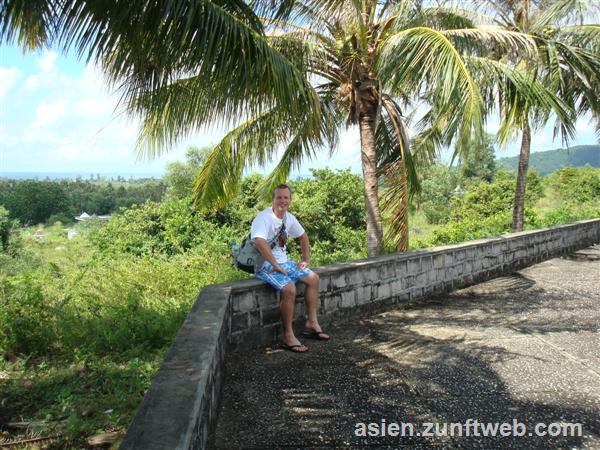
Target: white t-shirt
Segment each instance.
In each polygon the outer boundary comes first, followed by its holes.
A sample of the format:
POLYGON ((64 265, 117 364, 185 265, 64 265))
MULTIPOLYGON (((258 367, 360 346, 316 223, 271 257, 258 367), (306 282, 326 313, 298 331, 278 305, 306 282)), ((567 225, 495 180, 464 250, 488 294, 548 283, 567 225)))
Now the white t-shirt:
MULTIPOLYGON (((280 230, 283 221, 275 215, 271 207, 269 207, 258 214, 252 223, 251 232, 251 239, 258 237, 265 239, 268 243, 276 237, 280 230)), ((285 212, 285 235, 294 238, 302 236, 305 232, 304 228, 300 224, 296 218, 290 212, 285 212)), ((277 263, 280 264, 287 262, 286 246, 281 247, 277 242, 272 249, 273 255, 277 263)))

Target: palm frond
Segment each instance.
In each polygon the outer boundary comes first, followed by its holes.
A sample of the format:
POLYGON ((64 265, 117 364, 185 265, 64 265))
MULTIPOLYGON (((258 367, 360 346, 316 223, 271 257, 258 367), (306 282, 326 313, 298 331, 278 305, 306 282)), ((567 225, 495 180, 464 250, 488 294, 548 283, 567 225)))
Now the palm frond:
POLYGON ((554 0, 547 3, 545 8, 540 8, 532 24, 530 32, 536 35, 543 35, 545 30, 550 27, 554 28, 561 23, 572 23, 573 20, 582 20, 586 13, 583 7, 581 0, 554 0))
POLYGON ((596 88, 600 82, 600 54, 558 41, 548 41, 540 49, 541 58, 545 63, 542 75, 544 82, 560 96, 562 100, 578 111, 578 115, 588 112, 600 113, 600 99, 596 88))
POLYGON ((317 138, 312 132, 309 127, 301 127, 286 148, 275 167, 257 188, 257 192, 258 196, 267 199, 273 191, 276 186, 287 181, 292 170, 299 169, 302 163, 307 160, 315 158, 320 150, 327 145, 331 149, 336 148, 339 141, 339 133, 343 120, 343 115, 335 105, 333 99, 330 100, 322 98, 320 118, 321 116, 320 131, 317 138))
POLYGON ((581 48, 598 49, 600 44, 600 24, 584 24, 580 25, 561 26, 559 30, 557 30, 558 36, 553 36, 554 41, 555 40, 563 41, 569 44, 575 45, 581 48))
MULTIPOLYGON (((2 38, 12 39, 16 36, 40 35, 40 41, 59 45, 66 50, 74 47, 78 55, 101 64, 108 81, 119 89, 123 108, 131 115, 145 117, 147 104, 151 108, 147 122, 156 122, 160 100, 166 97, 159 92, 181 79, 200 77, 206 86, 204 90, 214 96, 216 105, 208 110, 197 110, 193 122, 186 125, 189 130, 194 129, 198 122, 227 124, 232 116, 252 116, 278 105, 290 116, 298 115, 318 105, 308 82, 285 57, 268 45, 262 34, 262 24, 246 3, 240 0, 177 0, 150 2, 143 0, 133 0, 126 2, 90 2, 82 0, 29 1, 11 0, 2 4, 2 38), (159 101, 149 102, 147 98, 157 93, 159 101), (217 106, 222 107, 215 117, 217 106)), ((150 142, 151 155, 160 147, 173 141, 166 139, 150 142)), ((181 135, 182 125, 176 135, 181 135)))
POLYGON ((409 134, 400 106, 387 94, 382 94, 381 103, 383 107, 382 116, 382 126, 376 128, 377 152, 378 159, 377 166, 381 167, 391 163, 397 160, 406 158, 405 153, 409 152, 410 141, 409 134))
MULTIPOLYGON (((267 40, 273 48, 284 56, 293 64, 296 69, 302 73, 316 73, 329 79, 331 74, 328 68, 333 57, 327 45, 323 45, 324 37, 316 41, 312 39, 307 39, 307 35, 302 32, 291 32, 293 33, 280 34, 272 36, 267 36, 267 40)), ((327 41, 326 44, 331 44, 327 41)))
POLYGON ((474 11, 450 7, 440 6, 424 8, 421 13, 424 19, 425 24, 433 28, 446 30, 455 29, 474 28, 479 21, 475 18, 476 14, 474 11))
MULTIPOLYGON (((272 160, 276 149, 285 145, 290 140, 289 136, 294 136, 298 134, 297 124, 290 124, 280 110, 275 108, 255 117, 238 126, 228 133, 224 137, 213 149, 196 178, 194 184, 194 206, 199 209, 221 208, 237 193, 244 169, 255 166, 263 166, 272 160)), ((311 120, 305 120, 303 134, 307 140, 319 141, 320 137, 318 130, 313 130, 311 120)))
POLYGON ((386 1, 381 9, 378 20, 381 21, 385 18, 392 21, 391 24, 391 30, 396 31, 414 26, 423 24, 421 9, 418 1, 412 0, 393 0, 391 1, 386 1))
POLYGON ((385 241, 392 246, 398 251, 403 252, 408 250, 408 201, 407 194, 409 191, 407 184, 407 180, 405 166, 405 161, 399 161, 388 166, 384 177, 387 187, 382 194, 381 205, 388 217, 388 226, 385 233, 385 241))
POLYGON ((421 188, 417 174, 416 165, 411 151, 408 130, 402 118, 400 108, 391 98, 387 97, 383 99, 383 105, 385 110, 384 119, 385 125, 382 129, 386 135, 388 129, 394 133, 389 138, 392 145, 391 151, 383 148, 378 148, 380 158, 377 165, 381 168, 381 174, 385 175, 386 171, 386 166, 392 166, 397 162, 401 160, 403 161, 409 195, 409 200, 414 195, 419 193, 421 188))
POLYGON ((53 3, 46 0, 3 0, 0 4, 0 43, 5 42, 11 44, 15 41, 23 50, 34 50, 42 47, 48 44, 54 31, 53 24, 53 18, 55 15, 53 3))
POLYGON ((505 30, 498 27, 480 27, 468 29, 454 29, 440 31, 446 36, 450 38, 460 49, 478 49, 481 54, 488 53, 491 46, 499 53, 507 53, 518 54, 522 58, 532 58, 536 57, 537 47, 535 39, 530 35, 514 31, 505 30))
POLYGON ((423 8, 422 15, 426 18, 427 23, 436 24, 442 29, 449 29, 472 28, 477 24, 482 25, 492 25, 496 19, 493 16, 482 13, 474 9, 470 9, 453 6, 447 6, 441 5, 431 7, 423 8))
POLYGON ((483 109, 482 98, 477 84, 471 75, 458 51, 443 33, 429 28, 420 27, 400 32, 389 38, 383 46, 380 58, 377 62, 377 75, 380 79, 386 80, 387 91, 393 94, 400 88, 416 94, 428 95, 428 100, 433 104, 432 113, 427 119, 435 121, 436 125, 428 124, 435 128, 447 130, 447 135, 456 138, 457 148, 469 143, 473 133, 480 136, 483 134, 483 109))
POLYGON ((194 186, 194 203, 197 208, 201 209, 222 207, 237 193, 244 170, 254 166, 264 166, 273 160, 278 149, 286 148, 274 169, 257 188, 257 194, 267 198, 276 185, 285 181, 293 168, 299 168, 303 161, 313 158, 326 144, 333 148, 337 146, 343 115, 335 105, 335 99, 327 96, 327 90, 319 92, 323 97, 320 103, 321 111, 316 115, 320 118, 317 123, 318 129, 314 128, 315 123, 308 112, 303 117, 303 121, 290 123, 286 115, 275 109, 266 112, 240 125, 230 132, 216 145, 196 178, 194 186))
MULTIPOLYGON (((441 150, 447 146, 445 136, 443 130, 434 127, 430 127, 422 130, 414 136, 411 141, 411 153, 416 167, 425 168, 429 166, 439 159, 441 150)), ((430 123, 426 121, 423 123, 430 123)))
POLYGON ((555 114, 563 128, 563 136, 565 140, 571 139, 575 134, 574 123, 576 119, 574 111, 563 99, 534 78, 531 74, 501 62, 479 57, 468 58, 468 63, 473 73, 482 78, 480 85, 486 86, 484 97, 490 99, 496 97, 498 102, 501 121, 498 137, 499 142, 503 143, 513 138, 515 133, 526 122, 538 129, 545 125, 551 113, 555 114), (533 117, 528 116, 533 112, 533 117))
POLYGON ((491 13, 496 17, 494 21, 497 25, 502 26, 508 29, 515 29, 519 28, 515 24, 513 7, 510 5, 515 5, 512 2, 508 4, 506 2, 495 0, 487 0, 486 4, 489 5, 489 9, 491 9, 491 13))

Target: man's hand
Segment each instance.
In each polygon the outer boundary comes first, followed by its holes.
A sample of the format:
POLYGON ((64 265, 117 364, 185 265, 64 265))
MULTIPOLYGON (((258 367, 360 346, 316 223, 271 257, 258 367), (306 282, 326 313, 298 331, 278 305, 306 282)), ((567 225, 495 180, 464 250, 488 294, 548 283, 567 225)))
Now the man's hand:
POLYGON ((297 264, 297 269, 300 270, 307 268, 309 264, 307 261, 302 261, 298 263, 297 264))
POLYGON ((271 273, 276 272, 276 271, 281 273, 287 276, 288 274, 288 272, 282 268, 279 264, 275 264, 277 265, 273 266, 271 271, 269 272, 271 273))

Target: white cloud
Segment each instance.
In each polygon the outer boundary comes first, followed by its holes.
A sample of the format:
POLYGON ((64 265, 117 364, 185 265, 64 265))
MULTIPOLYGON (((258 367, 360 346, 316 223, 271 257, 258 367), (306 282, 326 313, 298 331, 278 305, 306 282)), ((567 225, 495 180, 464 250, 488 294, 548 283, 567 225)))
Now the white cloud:
POLYGON ((25 88, 30 91, 34 91, 38 88, 40 84, 41 78, 39 75, 31 75, 26 78, 25 83, 25 88))
POLYGON ((7 93, 16 82, 19 78, 21 74, 18 68, 14 67, 6 68, 0 66, 0 99, 4 99, 7 93))
POLYGON ((209 138, 202 136, 193 136, 162 156, 151 161, 140 161, 136 159, 135 146, 140 122, 115 112, 119 96, 109 89, 100 70, 90 64, 77 66, 74 61, 59 57, 55 52, 47 52, 39 56, 25 55, 22 60, 10 61, 6 66, 15 66, 12 70, 4 69, 0 74, 1 87, 6 90, 15 86, 20 89, 17 103, 11 105, 11 122, 0 126, 0 135, 4 149, 5 170, 75 171, 86 170, 105 172, 161 172, 167 161, 184 158, 186 147, 200 140, 202 144, 209 138))
POLYGON ((66 115, 66 109, 67 105, 66 102, 61 100, 56 102, 49 103, 41 102, 36 109, 36 113, 34 122, 30 124, 29 129, 32 130, 40 130, 56 123, 60 119, 66 115))
POLYGON ((52 51, 45 51, 41 56, 38 61, 38 65, 42 73, 48 73, 54 71, 55 67, 55 63, 58 57, 58 54, 52 51))
POLYGON ((37 65, 39 69, 39 72, 28 76, 25 81, 25 88, 30 91, 34 91, 42 87, 47 86, 54 88, 58 87, 60 84, 57 79, 61 75, 57 72, 56 61, 58 58, 58 54, 51 51, 45 51, 37 60, 37 65))

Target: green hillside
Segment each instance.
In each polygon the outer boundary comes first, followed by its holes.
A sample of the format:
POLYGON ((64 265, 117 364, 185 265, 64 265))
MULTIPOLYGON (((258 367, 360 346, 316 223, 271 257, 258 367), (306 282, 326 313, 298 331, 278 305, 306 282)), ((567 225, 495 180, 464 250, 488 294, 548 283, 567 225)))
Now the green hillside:
MULTIPOLYGON (((529 168, 535 169, 540 175, 545 176, 562 167, 567 166, 581 167, 588 164, 594 167, 600 167, 600 145, 586 145, 582 146, 576 146, 565 149, 564 148, 540 152, 531 153, 529 164, 529 168)), ((503 158, 497 159, 498 166, 502 166, 517 172, 519 156, 503 158)))

